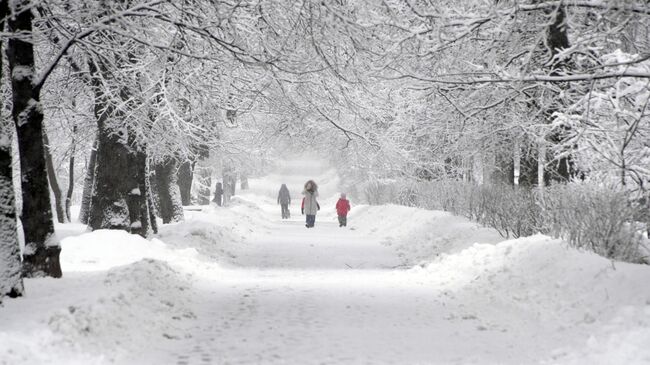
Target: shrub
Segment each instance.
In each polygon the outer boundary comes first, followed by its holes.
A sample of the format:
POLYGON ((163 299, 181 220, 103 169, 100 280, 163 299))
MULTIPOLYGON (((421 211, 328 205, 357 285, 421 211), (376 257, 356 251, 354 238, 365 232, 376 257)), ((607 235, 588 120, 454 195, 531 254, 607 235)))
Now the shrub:
POLYGON ((495 229, 505 238, 527 236, 539 232, 566 240, 571 246, 587 249, 609 258, 631 262, 649 262, 650 249, 647 238, 642 234, 646 226, 638 221, 648 222, 648 208, 645 202, 631 200, 627 192, 609 186, 581 183, 557 184, 544 189, 543 198, 532 188, 503 185, 478 185, 468 182, 449 180, 413 183, 409 181, 388 180, 366 184, 365 190, 370 204, 392 203, 445 211, 464 217, 495 229))
POLYGON ((638 216, 646 216, 647 207, 635 203, 630 200, 627 192, 609 186, 580 183, 570 183, 551 186, 545 190, 544 207, 542 214, 545 232, 554 236, 564 238, 571 246, 587 249, 609 258, 631 262, 647 262, 644 251, 647 240, 643 234, 645 225, 635 220, 638 216))

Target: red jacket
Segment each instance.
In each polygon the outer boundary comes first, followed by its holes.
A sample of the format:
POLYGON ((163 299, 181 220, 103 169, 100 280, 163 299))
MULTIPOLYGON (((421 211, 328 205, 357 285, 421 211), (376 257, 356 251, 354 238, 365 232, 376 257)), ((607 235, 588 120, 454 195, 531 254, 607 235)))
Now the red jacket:
POLYGON ((346 199, 340 198, 336 204, 336 210, 338 215, 343 216, 347 216, 347 214, 350 210, 351 209, 349 201, 346 199))

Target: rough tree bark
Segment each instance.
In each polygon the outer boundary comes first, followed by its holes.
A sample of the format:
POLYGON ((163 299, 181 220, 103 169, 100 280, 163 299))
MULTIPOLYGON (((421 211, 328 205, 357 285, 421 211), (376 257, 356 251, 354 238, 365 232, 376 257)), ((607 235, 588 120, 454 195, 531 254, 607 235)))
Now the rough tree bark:
MULTIPOLYGON (((17 231, 17 223, 12 168, 11 137, 12 135, 10 127, 4 120, 0 120, 0 303, 2 300, 2 296, 6 295, 13 297, 21 296, 24 290, 21 273, 21 262, 17 231)), ((0 62, 0 71, 2 65, 0 62)))
POLYGON ((155 172, 156 184, 160 207, 160 216, 164 223, 178 222, 184 220, 183 203, 182 205, 180 190, 177 179, 178 179, 177 173, 178 163, 174 158, 165 158, 163 161, 155 165, 155 172))
MULTIPOLYGON (((17 222, 13 182, 12 159, 12 132, 10 122, 0 114, 0 304, 3 296, 15 297, 22 296, 24 289, 21 272, 21 261, 17 230, 17 222)), ((0 1, 0 31, 4 31, 4 20, 9 13, 7 1, 0 1)), ((2 76, 4 56, 0 55, 0 82, 4 81, 2 76)), ((0 50, 4 47, 0 40, 0 50)))
POLYGON ((44 276, 61 277, 62 274, 59 261, 60 247, 53 237, 54 230, 45 161, 45 151, 43 143, 43 113, 40 101, 40 86, 34 86, 35 67, 34 62, 34 48, 31 39, 24 38, 32 35, 32 27, 33 15, 28 1, 23 1, 17 4, 17 12, 7 19, 10 32, 26 34, 21 38, 9 38, 7 52, 9 61, 13 99, 12 115, 16 126, 20 159, 22 198, 23 204, 21 217, 25 238, 25 248, 23 264, 24 274, 29 277, 37 277, 44 276))
POLYGON ((150 226, 150 219, 147 201, 146 174, 147 157, 145 153, 124 144, 117 135, 111 132, 110 128, 106 125, 104 116, 99 116, 98 123, 99 130, 96 163, 95 187, 92 193, 89 220, 89 226, 93 229, 120 229, 147 237, 150 226))
POLYGON ((56 171, 49 143, 49 139, 45 130, 43 132, 43 141, 45 153, 46 165, 47 172, 49 183, 55 199, 55 210, 58 223, 64 223, 69 222, 69 217, 66 216, 65 204, 63 198, 63 193, 57 178, 56 171))
POLYGON ((104 70, 102 64, 90 62, 90 67, 95 101, 94 112, 97 119, 98 129, 98 141, 95 166, 94 188, 92 192, 89 220, 89 228, 94 229, 119 229, 145 237, 149 234, 151 226, 149 207, 147 196, 148 191, 147 186, 148 158, 143 148, 138 148, 133 134, 126 125, 120 133, 114 133, 112 122, 120 124, 121 113, 114 108, 109 96, 104 93, 103 80, 111 80, 111 75, 104 70))
POLYGON ((113 133, 106 124, 106 115, 100 115, 98 122, 99 129, 96 162, 95 187, 92 193, 89 220, 89 226, 93 229, 120 229, 147 237, 150 226, 149 208, 147 201, 146 172, 147 157, 145 153, 124 144, 120 137, 113 133))
POLYGON ((88 220, 90 209, 92 197, 92 192, 94 188, 96 162, 98 141, 95 139, 90 155, 87 167, 82 195, 82 200, 79 215, 79 221, 84 224, 88 224, 88 220))
POLYGON ((191 189, 193 177, 193 172, 195 163, 189 160, 187 160, 181 164, 178 170, 178 183, 180 194, 181 202, 183 206, 191 205, 191 189))
POLYGON ((158 232, 158 224, 156 218, 157 211, 154 200, 155 195, 152 188, 152 180, 150 171, 147 165, 146 175, 147 177, 145 181, 145 186, 147 193, 146 197, 149 214, 150 224, 151 224, 151 228, 154 234, 158 232))

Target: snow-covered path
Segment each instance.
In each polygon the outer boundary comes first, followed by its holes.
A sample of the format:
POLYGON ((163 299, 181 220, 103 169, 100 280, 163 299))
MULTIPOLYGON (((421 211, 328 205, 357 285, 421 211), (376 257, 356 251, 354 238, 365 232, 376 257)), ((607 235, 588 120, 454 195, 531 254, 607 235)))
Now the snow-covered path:
POLYGON ((62 240, 63 279, 26 279, 27 297, 8 301, 0 309, 0 364, 179 364, 540 364, 650 364, 650 295, 648 266, 614 263, 593 254, 567 248, 563 242, 540 235, 506 242, 495 232, 447 213, 397 206, 353 206, 348 228, 338 228, 333 211, 338 181, 335 173, 322 173, 322 166, 297 165, 261 179, 251 179, 251 189, 238 195, 229 208, 193 207, 186 212, 186 222, 163 226, 157 236, 149 240, 120 231, 85 232, 82 225, 61 225, 56 229, 62 240), (313 174, 321 184, 321 209, 314 229, 305 229, 297 199, 304 174, 313 174), (283 181, 293 188, 292 220, 282 221, 274 197, 283 181))
POLYGON ((339 227, 334 222, 318 222, 315 229, 306 229, 301 221, 296 219, 289 221, 273 221, 262 233, 254 235, 245 248, 235 253, 232 267, 199 277, 194 287, 194 313, 197 317, 184 332, 185 339, 166 344, 156 352, 143 352, 134 363, 218 364, 330 364, 529 363, 546 355, 545 337, 555 344, 554 327, 545 329, 542 324, 528 318, 529 313, 502 312, 511 308, 489 308, 490 302, 497 303, 485 293, 457 292, 440 286, 413 272, 397 269, 402 262, 395 250, 384 244, 379 239, 339 227))
MULTIPOLYGON (((294 364, 390 363, 398 364, 472 362, 497 362, 503 359, 504 350, 517 345, 516 334, 508 334, 502 327, 486 328, 474 317, 455 320, 452 315, 472 303, 451 302, 442 291, 413 275, 393 268, 401 263, 394 250, 375 239, 341 228, 330 222, 320 222, 315 229, 306 229, 301 221, 273 222, 266 234, 255 237, 246 251, 240 253, 235 262, 238 267, 219 272, 219 277, 200 279, 195 288, 201 295, 197 298, 195 312, 197 319, 187 332, 191 337, 176 344, 171 351, 164 350, 157 359, 146 353, 138 362, 169 363, 167 356, 172 355, 176 364, 240 364, 263 363, 294 364)), ((520 356, 511 349, 513 360, 530 360, 535 351, 528 351, 520 356)))

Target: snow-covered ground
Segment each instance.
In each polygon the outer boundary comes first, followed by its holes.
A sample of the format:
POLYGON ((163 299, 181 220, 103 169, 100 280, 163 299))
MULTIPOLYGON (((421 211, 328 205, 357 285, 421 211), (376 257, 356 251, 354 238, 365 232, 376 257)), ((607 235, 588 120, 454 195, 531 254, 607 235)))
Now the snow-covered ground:
POLYGON ((159 235, 150 240, 114 231, 85 232, 83 225, 57 226, 63 245, 62 264, 66 275, 61 279, 28 279, 26 297, 5 302, 0 311, 0 363, 5 364, 377 364, 523 364, 650 364, 650 267, 612 262, 595 255, 567 248, 562 242, 541 236, 505 241, 495 232, 446 213, 396 206, 354 206, 347 229, 337 227, 334 209, 339 178, 323 164, 286 163, 276 174, 250 181, 251 189, 234 198, 231 208, 206 207, 186 212, 186 222, 163 226, 159 235), (322 209, 314 229, 305 229, 299 207, 301 184, 310 177, 320 183, 322 209), (280 183, 287 183, 293 196, 292 220, 282 221, 275 200, 280 183))

